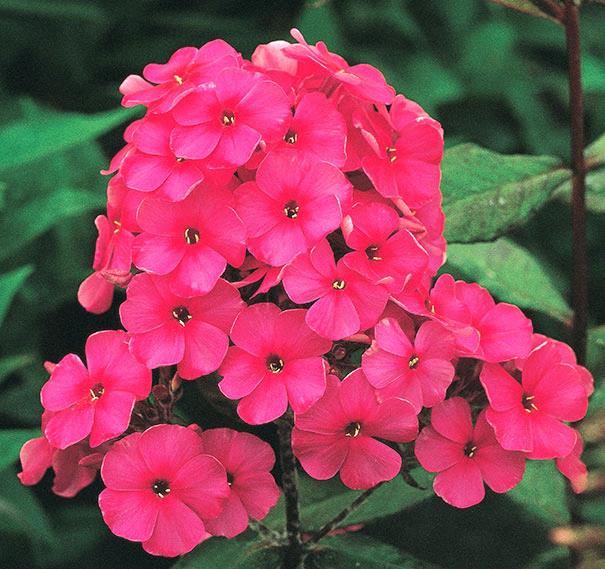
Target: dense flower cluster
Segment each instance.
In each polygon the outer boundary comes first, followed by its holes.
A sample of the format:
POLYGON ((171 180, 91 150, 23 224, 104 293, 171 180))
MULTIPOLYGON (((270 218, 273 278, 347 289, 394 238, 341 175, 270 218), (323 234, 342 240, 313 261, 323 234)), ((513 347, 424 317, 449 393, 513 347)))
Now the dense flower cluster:
POLYGON ((92 274, 80 286, 78 297, 85 309, 100 314, 111 306, 115 287, 127 289, 119 314, 125 330, 94 333, 86 342, 86 365, 73 353, 48 366, 51 375, 41 392, 43 437, 27 442, 21 452, 23 484, 36 484, 51 465, 55 473, 54 492, 71 497, 92 481, 98 468, 106 488, 98 498, 102 516, 114 534, 141 543, 150 554, 172 556, 184 553, 212 535, 232 537, 246 530, 250 518, 261 520, 278 500, 279 490, 271 473, 276 458, 270 445, 249 433, 180 425, 171 408, 181 394, 181 380, 211 381, 214 373, 225 405, 251 426, 293 418, 292 448, 303 469, 319 481, 338 476, 351 489, 366 489, 399 475, 403 450, 412 450, 421 466, 435 474, 434 491, 450 504, 464 509, 483 500, 485 484, 495 492, 507 492, 523 478, 525 459, 556 460, 557 467, 581 492, 586 478, 580 435, 567 424, 584 417, 593 379, 566 345, 534 333, 529 319, 515 306, 495 302, 487 290, 443 275, 432 282, 445 257, 440 187, 443 129, 415 103, 395 93, 378 70, 366 64, 350 65, 320 42, 311 46, 293 29, 294 44, 278 41, 257 47, 249 62, 222 40, 178 50, 166 64, 148 64, 141 76, 131 75, 121 85, 124 106, 145 105, 147 114, 125 129, 125 144, 108 167, 107 214, 96 218, 98 234, 92 274))

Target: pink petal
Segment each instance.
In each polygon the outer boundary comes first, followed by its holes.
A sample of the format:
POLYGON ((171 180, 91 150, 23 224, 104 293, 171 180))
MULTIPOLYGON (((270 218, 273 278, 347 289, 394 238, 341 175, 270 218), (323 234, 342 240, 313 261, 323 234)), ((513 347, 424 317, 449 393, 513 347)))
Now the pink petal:
POLYGON ((101 468, 102 479, 106 486, 114 490, 145 490, 149 488, 149 483, 153 479, 153 475, 144 461, 138 449, 138 442, 143 433, 135 432, 114 443, 109 452, 105 455, 101 468))
POLYGON ((404 382, 411 380, 412 371, 409 367, 408 363, 408 359, 383 350, 375 342, 370 349, 365 352, 362 357, 362 367, 371 385, 376 388, 380 389, 400 379, 404 382))
POLYGON ((199 319, 214 326, 225 333, 229 332, 237 316, 245 305, 244 304, 237 289, 230 283, 222 279, 219 279, 213 289, 205 295, 188 299, 188 304, 190 312, 194 319, 199 319))
POLYGON ((137 333, 132 336, 129 344, 131 351, 135 357, 146 365, 151 369, 167 365, 172 365, 180 362, 183 358, 185 350, 185 336, 183 331, 175 319, 174 324, 170 323, 156 328, 147 332, 137 333))
POLYGON ((229 341, 225 333, 212 325, 194 318, 185 325, 185 348, 183 357, 178 366, 179 375, 185 379, 194 379, 200 376, 205 375, 217 370, 221 364, 227 352, 229 341))
POLYGON ((504 361, 518 357, 526 357, 531 349, 532 325, 530 320, 524 316, 519 308, 505 303, 499 303, 490 310, 482 319, 478 326, 481 336, 481 346, 486 361, 495 362, 504 361))
POLYGON ((451 384, 455 374, 454 366, 448 361, 440 359, 429 359, 425 360, 421 360, 417 367, 414 371, 422 388, 423 396, 423 405, 426 407, 431 407, 444 400, 447 389, 451 384))
POLYGON ((86 368, 78 356, 74 354, 67 354, 59 363, 55 368, 50 378, 43 386, 41 392, 41 401, 44 408, 53 411, 60 411, 78 403, 84 397, 88 394, 89 375, 86 368))
POLYGON ((81 405, 76 405, 58 412, 49 421, 44 431, 44 435, 52 446, 60 449, 64 449, 71 445, 83 440, 90 432, 92 427, 94 415, 94 407, 89 402, 81 405))
POLYGON ((96 468, 83 467, 79 465, 79 460, 83 457, 85 444, 78 444, 59 451, 55 452, 53 458, 53 469, 55 473, 52 488, 53 493, 62 497, 71 498, 78 494, 81 490, 91 484, 96 479, 96 468))
POLYGON ((262 359, 250 354, 237 346, 230 347, 224 360, 218 372, 223 378, 219 384, 219 388, 224 395, 230 399, 239 399, 251 393, 258 385, 268 371, 264 359, 262 359))
POLYGON ((479 466, 483 478, 485 482, 494 492, 501 493, 507 492, 519 483, 523 477, 525 466, 525 456, 522 452, 507 451, 497 444, 477 448, 474 457, 475 463, 479 466))
POLYGON ((331 435, 337 433, 340 435, 349 422, 349 418, 345 414, 340 402, 339 394, 341 385, 341 381, 333 375, 328 375, 326 383, 326 389, 323 396, 310 410, 303 414, 297 414, 295 418, 295 424, 298 429, 302 431, 307 431, 319 434, 331 435))
POLYGON ((245 164, 250 158, 261 139, 260 133, 256 130, 245 124, 236 121, 233 126, 223 129, 221 137, 215 149, 210 156, 211 165, 218 167, 239 166, 245 164))
POLYGON ((230 335, 232 341, 238 346, 246 350, 247 352, 259 357, 265 357, 268 355, 267 350, 270 350, 274 344, 275 332, 275 328, 280 310, 275 304, 269 303, 258 303, 244 309, 238 316, 233 325, 230 335))
POLYGON ((367 416, 362 425, 362 430, 364 434, 395 442, 409 442, 415 438, 418 433, 418 421, 415 410, 411 403, 402 399, 392 398, 385 401, 376 407, 373 414, 367 416))
POLYGON ((283 218, 283 204, 279 204, 260 189, 256 183, 252 182, 248 182, 238 187, 234 194, 236 202, 236 211, 244 223, 249 237, 258 237, 268 232, 279 223, 281 223, 283 218))
POLYGON ((153 235, 149 233, 141 233, 135 237, 132 248, 133 260, 134 264, 140 269, 149 272, 161 275, 165 275, 173 271, 180 262, 185 252, 186 245, 181 237, 169 237, 157 235, 153 235))
POLYGON ((150 192, 155 190, 162 185, 169 176, 175 166, 175 159, 170 156, 156 156, 137 153, 129 156, 125 159, 121 167, 120 171, 127 186, 132 189, 143 192, 150 192))
POLYGON ((123 391, 106 391, 96 403, 95 408, 94 422, 92 428, 90 436, 90 445, 93 449, 102 443, 120 435, 127 429, 130 421, 131 414, 135 401, 135 396, 131 393, 123 391))
POLYGON ((453 335, 440 324, 433 321, 427 321, 419 327, 415 340, 415 346, 419 353, 427 359, 451 360, 455 354, 455 341, 453 335))
POLYGON ((232 490, 239 496, 250 517, 259 520, 263 519, 276 504, 280 495, 280 491, 272 475, 268 472, 255 472, 251 474, 246 474, 237 477, 232 486, 232 490))
POLYGON ((423 393, 421 384, 416 373, 410 373, 399 377, 384 387, 376 390, 376 396, 379 402, 383 402, 393 397, 403 399, 409 402, 414 408, 416 413, 420 413, 423 407, 423 393))
POLYGON ((204 174, 196 164, 192 161, 185 161, 177 164, 158 190, 158 195, 171 201, 180 201, 187 197, 194 187, 204 179, 204 174))
POLYGON ((340 433, 333 435, 325 435, 303 431, 294 427, 292 434, 292 444, 294 453, 305 471, 312 477, 319 480, 326 480, 333 477, 341 468, 347 456, 349 444, 346 438, 340 433))
POLYGON ((533 440, 533 448, 529 458, 536 459, 549 459, 566 456, 571 453, 577 440, 577 434, 575 430, 549 415, 540 411, 535 411, 528 414, 530 418, 531 429, 533 440))
POLYGON ((101 314, 107 311, 111 306, 113 300, 114 286, 102 277, 99 272, 93 272, 79 286, 77 295, 78 301, 87 311, 96 314, 101 314))
POLYGON ((285 268, 283 278, 283 284, 287 294, 295 303, 302 304, 313 301, 330 292, 331 282, 325 277, 317 272, 314 268, 309 258, 306 254, 301 254, 285 268))
POLYGON ((288 404, 287 392, 284 384, 278 376, 271 374, 266 376, 262 382, 248 395, 239 402, 237 410, 240 417, 246 422, 253 425, 268 423, 280 417, 286 411, 288 404))
POLYGON ((492 408, 496 411, 504 411, 515 408, 522 408, 521 400, 523 393, 523 387, 499 365, 486 363, 483 367, 480 376, 480 380, 485 390, 492 408))
POLYGON ((130 491, 117 490, 106 488, 99 496, 99 505, 103 519, 115 535, 134 541, 145 541, 151 536, 155 528, 160 508, 159 500, 153 494, 150 489, 145 491, 134 490, 130 491))
POLYGON ((222 129, 218 123, 211 122, 207 122, 193 126, 176 126, 173 130, 170 137, 170 144, 173 151, 176 156, 187 159, 203 159, 210 155, 215 149, 221 139, 222 129))
POLYGON ((323 355, 331 349, 332 343, 328 340, 319 336, 309 328, 305 322, 307 311, 302 309, 290 309, 280 313, 275 323, 275 341, 274 345, 278 353, 287 360, 323 355))
POLYGON ((355 306, 347 294, 338 294, 345 291, 338 291, 329 293, 325 296, 319 299, 307 312, 306 321, 309 327, 323 337, 333 340, 337 340, 356 334, 360 329, 359 317, 355 306))
POLYGON ((401 456, 394 450, 370 437, 364 436, 359 436, 351 439, 347 456, 340 471, 341 481, 349 488, 357 490, 371 488, 381 481, 393 479, 399 472, 401 467, 401 456))
POLYGON ((299 254, 306 252, 307 248, 307 243, 300 224, 297 219, 289 219, 283 216, 284 221, 281 221, 260 237, 250 237, 248 241, 248 246, 250 250, 256 258, 273 266, 282 266, 292 260, 299 254))
POLYGON ((226 268, 225 258, 209 247, 198 244, 185 251, 181 261, 172 274, 170 281, 170 288, 178 296, 186 297, 205 294, 213 288, 226 268))
POLYGON ((27 441, 21 449, 19 457, 22 467, 22 471, 18 475, 20 482, 25 485, 35 485, 42 479, 47 469, 51 466, 53 455, 55 451, 50 445, 45 437, 38 437, 27 441))
POLYGON ((263 81, 257 83, 244 97, 237 106, 237 113, 243 122, 262 134, 265 141, 270 142, 278 140, 285 134, 286 126, 286 121, 290 116, 290 107, 287 96, 279 85, 270 81, 263 81))
POLYGON ((532 421, 527 413, 522 406, 518 406, 505 411, 499 412, 490 407, 487 411, 486 416, 488 422, 494 429, 497 440, 504 449, 531 452, 534 447, 534 440, 532 434, 532 421))
POLYGON ((219 516, 205 522, 206 530, 213 535, 224 536, 228 538, 232 538, 246 530, 249 522, 248 514, 238 495, 233 491, 231 491, 219 516))
POLYGON ((434 481, 433 486, 435 493, 441 497, 446 503, 459 508, 466 508, 478 504, 483 500, 485 493, 481 472, 478 466, 472 459, 464 458, 464 459, 437 475, 434 481))
POLYGON ((281 375, 281 379, 285 384, 290 404, 295 413, 304 413, 317 401, 321 398, 325 391, 326 385, 326 366, 322 357, 311 357, 287 361, 281 375))
POLYGON ((415 454, 422 467, 430 472, 441 472, 451 467, 461 461, 465 458, 464 449, 464 445, 444 437, 438 433, 430 426, 426 426, 419 434, 415 444, 415 454))
POLYGON ((588 403, 586 391, 575 368, 567 364, 558 364, 551 367, 538 382, 533 391, 535 398, 534 402, 538 409, 558 419, 568 421, 577 421, 583 418, 586 414, 588 403))
POLYGON ((442 402, 433 408, 431 416, 431 425, 437 433, 459 444, 465 444, 471 440, 473 432, 470 407, 468 403, 460 397, 455 397, 442 402))
POLYGON ((376 342, 381 349, 392 354, 408 358, 414 353, 414 347, 406 335, 397 321, 393 318, 385 318, 376 325, 374 331, 376 342))

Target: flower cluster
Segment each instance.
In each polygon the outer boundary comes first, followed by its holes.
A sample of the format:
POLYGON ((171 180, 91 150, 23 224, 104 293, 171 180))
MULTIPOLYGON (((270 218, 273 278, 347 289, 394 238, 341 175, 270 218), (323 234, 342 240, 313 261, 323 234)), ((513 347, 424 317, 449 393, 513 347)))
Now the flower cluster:
POLYGON ((111 306, 115 288, 127 289, 119 312, 124 330, 93 333, 86 343, 86 366, 74 353, 47 367, 51 375, 41 392, 43 437, 27 442, 21 451, 23 484, 35 484, 52 465, 55 493, 70 497, 92 482, 99 467, 105 487, 98 500, 103 518, 114 534, 141 543, 150 554, 181 555, 212 535, 232 537, 246 530, 250 518, 261 520, 278 500, 279 490, 271 473, 276 458, 269 444, 249 433, 182 425, 171 409, 182 392, 182 380, 211 382, 214 373, 224 405, 250 426, 281 420, 293 423, 291 446, 304 471, 320 481, 338 475, 348 488, 366 489, 399 475, 403 453, 434 474, 434 491, 450 504, 463 508, 479 503, 485 494, 484 483, 495 492, 507 492, 522 479, 526 459, 555 460, 558 468, 581 492, 586 477, 579 434, 567 424, 584 417, 593 379, 566 345, 534 333, 530 322, 516 306, 496 302, 484 288, 443 275, 432 282, 445 257, 440 187, 443 129, 415 103, 395 93, 378 70, 368 64, 350 65, 320 42, 312 46, 294 29, 295 43, 278 41, 259 46, 248 61, 221 39, 176 51, 167 63, 146 65, 142 77, 132 74, 120 85, 124 107, 143 105, 147 113, 125 129, 125 143, 108 167, 107 214, 96 218, 98 233, 92 273, 81 285, 77 298, 88 311, 101 314, 111 306))

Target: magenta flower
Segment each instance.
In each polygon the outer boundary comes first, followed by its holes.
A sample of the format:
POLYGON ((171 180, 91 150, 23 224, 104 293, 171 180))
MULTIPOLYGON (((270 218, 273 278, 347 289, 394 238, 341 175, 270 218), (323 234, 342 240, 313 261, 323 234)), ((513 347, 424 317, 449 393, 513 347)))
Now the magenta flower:
POLYGON ((235 190, 236 209, 247 229, 249 249, 256 258, 274 266, 280 266, 289 262, 297 255, 307 251, 327 235, 338 228, 342 219, 343 211, 347 209, 351 198, 351 186, 339 169, 326 162, 302 161, 295 155, 274 154, 267 156, 258 168, 255 182, 244 183, 235 190))
POLYGON ((306 472, 315 479, 322 480, 331 478, 338 472, 343 483, 351 489, 367 489, 382 481, 394 478, 399 472, 401 465, 401 455, 386 445, 375 439, 379 438, 395 442, 409 442, 415 438, 418 430, 418 421, 412 405, 403 399, 391 398, 379 404, 371 387, 361 369, 356 369, 341 382, 336 376, 329 375, 325 394, 308 412, 295 415, 295 427, 292 432, 293 451, 306 472))
POLYGON ((375 327, 375 337, 371 347, 362 355, 362 367, 371 385, 380 390, 380 398, 396 396, 408 400, 414 407, 417 413, 424 407, 431 407, 444 400, 446 391, 455 376, 455 369, 451 362, 455 354, 455 342, 451 333, 438 323, 429 321, 420 326, 412 343, 395 318, 384 318, 375 327))
POLYGON ((564 475, 570 482, 572 488, 575 493, 581 493, 585 491, 587 487, 588 478, 587 467, 581 459, 581 455, 583 451, 583 443, 582 438, 578 432, 577 435, 576 444, 569 455, 555 459, 555 464, 560 473, 564 475))
POLYGON ((362 158, 363 169, 379 193, 388 198, 402 198, 409 207, 418 207, 439 196, 440 164, 443 152, 443 132, 438 122, 432 119, 416 104, 398 95, 392 105, 387 120, 377 116, 374 120, 369 119, 369 124, 363 124, 362 130, 372 150, 362 158))
POLYGON ((290 115, 288 99, 280 86, 260 75, 241 69, 227 68, 217 75, 211 84, 201 86, 181 100, 174 108, 173 115, 178 124, 171 135, 171 145, 178 156, 190 159, 202 159, 208 157, 210 166, 220 168, 243 165, 249 160, 260 141, 271 142, 279 140, 286 132, 286 121, 290 115))
POLYGON ((310 328, 322 336, 334 340, 338 340, 368 329, 375 324, 385 308, 389 295, 387 289, 379 284, 373 284, 363 276, 349 268, 343 259, 335 263, 332 251, 327 241, 323 240, 311 250, 310 254, 300 255, 284 270, 283 285, 290 299, 300 305, 317 300, 307 312, 306 321, 310 328))
POLYGON ((143 77, 135 75, 129 75, 120 86, 120 91, 124 96, 121 104, 126 107, 130 107, 143 104, 155 112, 164 113, 170 110, 177 102, 198 85, 211 80, 218 72, 228 67, 239 67, 241 58, 234 48, 222 40, 218 39, 207 43, 199 49, 192 47, 185 47, 176 51, 165 64, 152 63, 147 65, 143 71, 143 77))
POLYGON ((151 372, 131 355, 128 349, 127 336, 123 331, 101 331, 90 336, 86 342, 85 350, 88 370, 76 354, 67 354, 57 365, 41 391, 41 401, 44 408, 55 413, 46 424, 43 435, 54 448, 65 449, 90 435, 90 447, 97 447, 102 443, 123 433, 127 429, 135 401, 144 399, 149 395, 151 387, 151 372))
POLYGON ((143 202, 138 211, 138 220, 143 231, 135 239, 133 245, 134 264, 139 268, 154 274, 169 275, 170 287, 175 294, 182 296, 192 296, 206 293, 214 287, 228 263, 237 267, 243 262, 245 254, 245 230, 242 222, 231 207, 232 194, 228 189, 200 185, 183 201, 175 203, 148 199, 143 202))
POLYGON ((184 379, 193 379, 214 372, 223 361, 228 347, 228 332, 235 318, 244 305, 238 292, 229 282, 219 279, 213 289, 205 295, 187 298, 172 294, 166 277, 141 273, 133 278, 127 290, 127 299, 120 307, 120 315, 123 324, 131 336, 130 351, 150 368, 178 364, 178 373, 184 379))
POLYGON ((430 472, 438 472, 433 483, 434 492, 450 505, 460 508, 466 508, 477 504, 483 500, 485 494, 484 482, 495 492, 502 493, 509 491, 521 481, 525 467, 525 458, 523 453, 504 450, 498 443, 490 426, 485 418, 485 412, 480 414, 473 429, 470 406, 467 401, 458 396, 443 402, 433 408, 431 418, 431 425, 424 428, 420 433, 415 444, 415 453, 421 465, 430 472))
POLYGON ((485 364, 481 372, 480 379, 488 397, 490 405, 486 416, 488 421, 494 429, 498 441, 505 449, 523 451, 529 453, 529 458, 538 459, 563 458, 571 453, 577 440, 577 433, 562 421, 577 421, 585 416, 588 404, 586 391, 578 374, 573 366, 551 361, 549 352, 538 350, 528 357, 523 367, 521 384, 500 366, 495 364, 485 364))
POLYGON ((282 140, 273 150, 295 152, 299 159, 306 158, 328 162, 339 168, 343 167, 346 159, 345 150, 345 145, 347 130, 344 118, 331 101, 323 93, 316 92, 304 94, 294 109, 294 114, 289 123, 287 131, 282 140))
POLYGON ((284 414, 289 402, 295 412, 304 412, 324 394, 327 364, 321 356, 330 350, 332 343, 316 334, 305 324, 305 310, 300 309, 281 311, 276 305, 269 303, 260 303, 245 308, 239 315, 233 325, 230 336, 235 346, 230 347, 224 362, 218 373, 224 377, 219 384, 220 391, 229 399, 241 399, 237 408, 239 416, 249 424, 260 424, 272 421, 284 414))
POLYGON ((205 521, 219 515, 229 494, 226 472, 217 459, 202 452, 199 435, 194 431, 178 425, 156 425, 141 433, 136 431, 114 444, 105 457, 101 469, 102 478, 107 488, 99 495, 99 504, 104 521, 114 534, 129 540, 142 542, 144 550, 153 555, 175 556, 187 553, 207 537, 205 521))
POLYGON ((170 134, 175 126, 173 119, 168 115, 151 115, 144 119, 133 134, 133 141, 137 150, 129 153, 124 159, 120 168, 120 172, 127 186, 132 189, 142 192, 155 192, 155 195, 172 201, 179 201, 185 198, 199 182, 205 178, 205 162, 198 160, 188 160, 173 151, 170 145, 170 134))
POLYGON ((346 244, 355 251, 345 256, 345 263, 351 268, 373 282, 384 280, 391 292, 395 293, 401 291, 410 280, 418 281, 427 269, 428 255, 409 230, 400 229, 400 219, 394 209, 379 203, 354 206, 348 215, 343 219, 342 228, 346 244))
POLYGON ((213 535, 221 535, 231 538, 247 530, 249 517, 259 521, 264 518, 279 499, 280 491, 270 472, 275 463, 275 455, 270 445, 252 434, 225 428, 205 430, 201 435, 203 452, 215 457, 226 469, 230 490, 229 496, 220 515, 206 523, 206 530, 213 535))

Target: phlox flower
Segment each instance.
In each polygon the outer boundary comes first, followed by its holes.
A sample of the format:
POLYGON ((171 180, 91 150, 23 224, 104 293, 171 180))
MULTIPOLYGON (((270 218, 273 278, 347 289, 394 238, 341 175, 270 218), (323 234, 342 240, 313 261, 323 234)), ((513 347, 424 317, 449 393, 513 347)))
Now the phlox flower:
POLYGON ((335 264, 333 254, 327 241, 323 240, 307 254, 300 255, 284 270, 283 285, 290 299, 299 304, 316 301, 307 312, 306 321, 310 328, 322 336, 334 340, 338 340, 368 329, 375 324, 385 307, 389 296, 387 289, 380 284, 374 284, 357 272, 349 268, 343 258, 335 264))
POLYGON ((350 204, 351 186, 339 169, 327 162, 305 161, 298 159, 296 155, 272 154, 266 157, 257 170, 256 181, 244 183, 235 190, 236 210, 246 226, 248 238, 248 248, 256 258, 274 266, 281 266, 289 262, 297 255, 306 251, 315 245, 328 234, 339 227, 343 214, 350 204))
POLYGON ((586 391, 576 369, 568 364, 553 362, 548 351, 537 350, 528 357, 524 364, 520 383, 498 364, 485 364, 480 375, 480 379, 489 400, 489 407, 485 416, 494 429, 498 441, 505 449, 523 451, 529 453, 529 458, 538 459, 563 458, 571 453, 577 440, 577 433, 562 421, 577 421, 585 416, 588 404, 586 391))
POLYGON ((400 229, 400 219, 394 209, 379 203, 354 206, 343 220, 342 225, 343 234, 347 245, 355 251, 347 254, 344 258, 347 265, 374 283, 386 279, 388 289, 398 293, 410 279, 419 280, 427 267, 428 255, 411 233, 405 229, 400 229))
POLYGON ((133 278, 127 289, 127 299, 120 307, 120 316, 124 326, 130 334, 130 351, 150 368, 178 364, 178 373, 184 379, 193 379, 213 372, 220 366, 228 348, 228 331, 243 305, 237 289, 220 278, 213 289, 204 295, 186 298, 171 293, 167 278, 141 272, 133 278))
POLYGON ((375 325, 374 338, 371 347, 362 355, 362 367, 371 385, 380 390, 380 397, 396 396, 408 400, 419 413, 423 407, 431 407, 443 400, 447 389, 455 376, 455 370, 451 361, 455 354, 455 340, 451 333, 438 323, 429 321, 423 323, 419 328, 412 343, 395 318, 385 318, 375 325))
POLYGON ((275 305, 270 303, 259 303, 242 310, 229 333, 234 346, 230 347, 224 362, 218 372, 223 378, 219 385, 221 392, 230 399, 240 399, 237 410, 240 417, 249 424, 261 424, 277 419, 285 412, 289 402, 295 412, 304 412, 324 394, 327 364, 321 356, 330 350, 331 342, 317 335, 305 323, 306 310, 298 309, 282 311, 275 305))
POLYGON ((182 202, 168 202, 148 198, 141 204, 137 215, 142 231, 135 239, 133 245, 133 261, 138 268, 154 274, 169 275, 170 287, 175 294, 182 296, 192 296, 205 293, 213 288, 228 264, 237 267, 243 262, 245 254, 245 230, 242 222, 231 207, 232 193, 227 189, 201 184, 182 202))
POLYGON ((124 96, 122 100, 122 106, 130 107, 142 104, 155 112, 164 113, 170 110, 177 102, 198 85, 212 80, 217 73, 228 67, 240 67, 241 56, 227 43, 222 40, 218 39, 208 42, 199 49, 192 47, 185 47, 176 51, 165 64, 150 63, 143 69, 143 77, 136 75, 129 75, 120 86, 120 91, 124 96))
POLYGON ((294 453, 307 473, 314 478, 321 480, 329 479, 339 472, 342 482, 348 487, 354 489, 367 489, 382 481, 393 479, 399 472, 402 460, 398 452, 376 439, 383 439, 395 442, 409 442, 415 438, 418 430, 418 423, 415 411, 410 403, 402 399, 392 398, 379 404, 372 388, 361 369, 356 369, 341 382, 336 376, 329 375, 325 394, 308 412, 295 415, 295 426, 292 432, 292 444, 294 453))
POLYGON ((286 132, 286 121, 290 115, 288 99, 280 86, 260 75, 242 69, 228 68, 217 75, 212 84, 199 87, 184 98, 175 107, 172 113, 178 124, 171 135, 171 145, 177 155, 189 159, 208 159, 209 166, 222 168, 242 165, 246 163, 261 140, 272 142, 280 139, 286 132))
POLYGON ((90 446, 95 447, 123 433, 127 429, 135 401, 144 399, 149 395, 151 387, 151 372, 134 358, 128 350, 128 339, 124 331, 101 331, 90 336, 86 342, 85 350, 88 370, 76 354, 68 354, 57 364, 41 391, 41 401, 44 408, 54 413, 44 428, 44 436, 53 447, 65 449, 90 435, 90 446))
POLYGON ((581 493, 586 490, 588 478, 587 467, 581 459, 583 448, 583 443, 582 438, 578 432, 577 435, 576 443, 570 453, 566 456, 555 459, 555 464, 560 473, 564 475, 570 482, 572 488, 575 493, 581 493))
POLYGON ((459 508, 467 508, 482 501, 485 495, 484 482, 495 492, 502 493, 510 490, 520 482, 524 474, 525 460, 523 453, 504 450, 498 443, 490 426, 486 420, 484 411, 480 414, 473 429, 470 406, 467 401, 459 397, 453 397, 432 408, 431 424, 421 431, 415 443, 415 453, 421 465, 430 472, 437 472, 433 485, 434 491, 447 503, 459 508))
POLYGON ((230 491, 221 514, 216 518, 206 521, 206 530, 213 535, 222 535, 231 538, 247 530, 249 517, 260 521, 279 500, 280 492, 270 472, 275 463, 275 455, 270 445, 252 434, 224 428, 206 430, 201 433, 202 447, 203 452, 216 458, 224 467, 227 473, 230 491))
POLYGON ((229 494, 226 472, 218 460, 202 451, 199 435, 193 430, 177 425, 156 425, 143 432, 135 432, 115 443, 106 455, 101 468, 101 475, 106 488, 99 496, 99 506, 104 520, 114 534, 132 541, 142 542, 144 550, 153 555, 175 556, 187 553, 208 536, 204 522, 219 515, 229 494))

